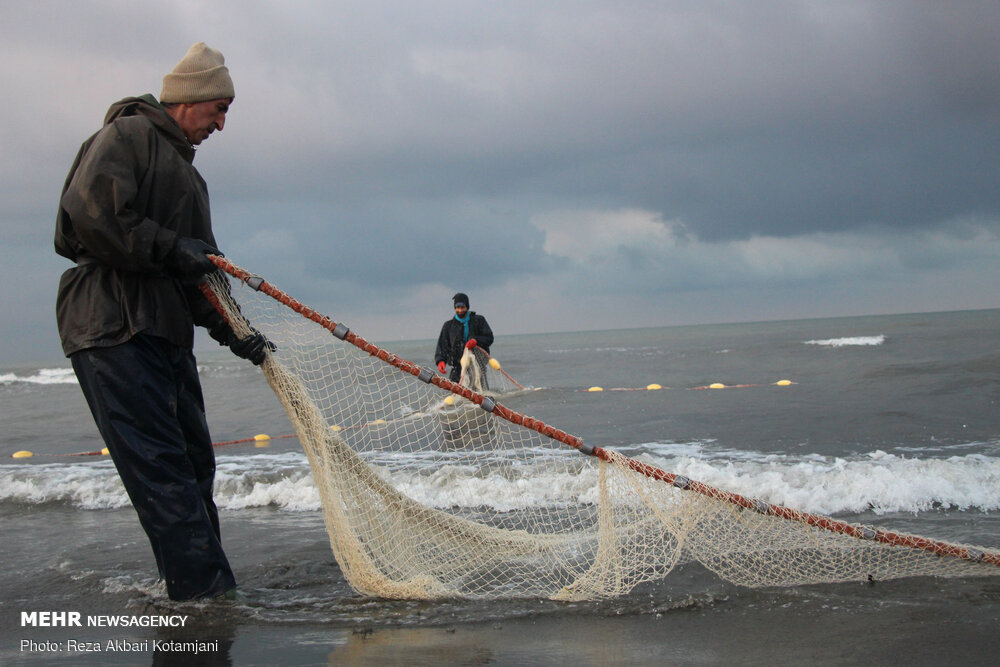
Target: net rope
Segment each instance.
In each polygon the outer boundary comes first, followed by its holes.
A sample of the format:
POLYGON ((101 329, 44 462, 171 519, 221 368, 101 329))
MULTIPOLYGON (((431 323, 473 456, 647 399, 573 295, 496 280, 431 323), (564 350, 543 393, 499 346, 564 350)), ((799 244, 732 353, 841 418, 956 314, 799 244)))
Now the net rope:
POLYGON ((332 551, 350 585, 362 594, 399 599, 540 597, 569 601, 623 596, 641 583, 664 579, 678 564, 696 561, 725 580, 751 587, 888 579, 912 576, 994 576, 1000 574, 1000 554, 985 549, 851 524, 728 493, 602 448, 505 407, 500 401, 524 401, 529 394, 480 349, 466 350, 458 384, 374 345, 222 257, 212 257, 221 270, 203 284, 203 290, 241 337, 256 328, 277 346, 262 365, 263 374, 289 416, 309 462, 319 492, 332 551), (454 497, 483 496, 484 502, 474 506, 450 498, 449 485, 461 484, 454 497), (551 502, 537 485, 542 477, 553 490, 551 502), (489 494, 499 486, 508 489, 502 500, 489 494), (508 492, 526 487, 523 497, 508 492))

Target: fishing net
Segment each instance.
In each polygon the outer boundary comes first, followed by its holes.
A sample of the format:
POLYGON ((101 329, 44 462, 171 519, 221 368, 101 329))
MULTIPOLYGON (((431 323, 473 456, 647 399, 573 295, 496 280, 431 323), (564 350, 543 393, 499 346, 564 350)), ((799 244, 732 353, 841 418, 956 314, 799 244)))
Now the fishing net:
POLYGON ((885 579, 912 576, 976 576, 1000 574, 1000 555, 987 550, 847 523, 728 493, 601 448, 503 406, 505 401, 524 401, 528 393, 479 348, 466 352, 460 384, 393 355, 220 257, 214 261, 236 281, 217 271, 203 289, 242 336, 257 328, 277 345, 261 369, 289 415, 310 464, 320 495, 332 550, 348 582, 360 593, 389 598, 492 598, 537 597, 570 600, 604 598, 626 594, 640 583, 665 578, 678 564, 697 561, 726 580, 751 587, 885 579), (474 497, 484 497, 481 506, 450 499, 474 497), (538 488, 538 479, 546 479, 552 498, 538 488), (502 503, 490 491, 500 487, 507 490, 502 503), (524 487, 523 498, 509 492, 524 487))

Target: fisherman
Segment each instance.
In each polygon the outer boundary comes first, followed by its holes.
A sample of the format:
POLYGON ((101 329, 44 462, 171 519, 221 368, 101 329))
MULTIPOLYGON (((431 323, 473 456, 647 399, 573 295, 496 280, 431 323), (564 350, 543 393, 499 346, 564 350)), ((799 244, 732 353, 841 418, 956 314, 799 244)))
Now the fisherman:
POLYGON ((196 148, 215 131, 222 131, 234 96, 234 85, 221 53, 201 42, 193 45, 164 80, 159 101, 150 94, 126 98, 110 106, 102 128, 83 143, 65 182, 56 221, 55 252, 77 263, 61 276, 57 298, 57 318, 63 351, 70 359, 93 416, 147 536, 169 597, 176 600, 235 596, 236 580, 222 547, 218 513, 213 497, 215 460, 193 348, 193 324, 208 328, 210 336, 256 366, 264 361, 269 343, 259 332, 239 339, 195 284, 216 268, 207 254, 219 254, 212 229, 206 183, 192 164, 196 148))
MULTIPOLYGON (((457 383, 461 377, 460 361, 462 357, 464 348, 472 350, 478 347, 488 356, 490 348, 494 340, 493 333, 485 317, 469 310, 469 297, 463 293, 457 293, 453 297, 455 315, 443 324, 438 340, 434 359, 440 373, 445 374, 446 364, 451 366, 450 380, 457 383)), ((485 358, 477 357, 477 361, 485 374, 485 358)))

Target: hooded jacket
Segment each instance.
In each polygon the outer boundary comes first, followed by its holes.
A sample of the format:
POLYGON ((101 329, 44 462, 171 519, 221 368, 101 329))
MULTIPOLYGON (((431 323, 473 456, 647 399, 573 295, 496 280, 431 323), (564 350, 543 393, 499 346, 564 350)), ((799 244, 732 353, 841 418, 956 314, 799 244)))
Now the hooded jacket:
POLYGON ((192 237, 216 246, 211 224, 207 185, 192 163, 195 151, 177 123, 151 95, 123 99, 109 108, 102 129, 83 142, 64 184, 57 218, 54 244, 56 252, 78 264, 64 272, 59 283, 56 310, 62 346, 66 356, 83 349, 121 344, 141 332, 160 337, 180 347, 193 347, 193 324, 215 329, 227 325, 195 286, 185 285, 167 273, 165 259, 180 237, 192 237))

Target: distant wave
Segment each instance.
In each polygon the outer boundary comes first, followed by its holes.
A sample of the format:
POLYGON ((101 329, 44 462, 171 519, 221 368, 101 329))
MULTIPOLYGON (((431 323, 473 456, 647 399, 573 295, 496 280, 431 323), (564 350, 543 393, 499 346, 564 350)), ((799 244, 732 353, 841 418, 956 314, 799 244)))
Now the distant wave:
POLYGON ((818 340, 812 340, 804 341, 805 344, 833 347, 860 346, 875 346, 882 345, 886 339, 886 335, 877 335, 875 336, 867 336, 849 337, 818 340))
MULTIPOLYGON (((765 454, 757 452, 713 452, 697 442, 682 445, 649 443, 629 453, 660 468, 735 493, 818 514, 918 512, 935 508, 990 511, 1000 510, 1000 459, 979 454, 928 459, 909 458, 879 450, 851 458, 765 454)), ((432 466, 413 458, 399 457, 377 463, 376 470, 404 493, 427 506, 475 508, 487 504, 499 511, 592 504, 597 501, 598 470, 589 464, 568 470, 562 457, 551 456, 552 466, 538 465, 517 480, 497 475, 483 477, 475 468, 456 460, 454 464, 432 466)), ((219 456, 215 496, 218 506, 227 510, 267 507, 293 512, 319 511, 322 503, 305 457, 300 451, 277 455, 219 456)), ((0 503, 31 504, 59 503, 94 510, 128 507, 128 499, 110 461, 90 463, 0 464, 0 503)))
POLYGON ((19 376, 14 373, 0 374, 0 384, 4 384, 25 383, 47 385, 56 384, 77 384, 78 382, 74 372, 71 368, 44 368, 39 370, 32 375, 19 376))
MULTIPOLYGON (((79 384, 72 368, 41 368, 36 370, 23 371, 19 374, 15 372, 0 373, 0 385, 11 385, 20 384, 45 385, 79 384)), ((206 376, 240 376, 252 372, 253 367, 248 365, 251 370, 235 362, 230 363, 218 363, 198 366, 199 374, 206 376)))

